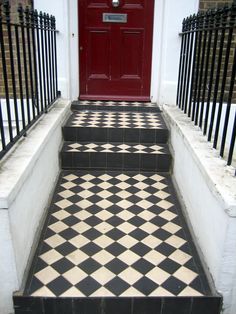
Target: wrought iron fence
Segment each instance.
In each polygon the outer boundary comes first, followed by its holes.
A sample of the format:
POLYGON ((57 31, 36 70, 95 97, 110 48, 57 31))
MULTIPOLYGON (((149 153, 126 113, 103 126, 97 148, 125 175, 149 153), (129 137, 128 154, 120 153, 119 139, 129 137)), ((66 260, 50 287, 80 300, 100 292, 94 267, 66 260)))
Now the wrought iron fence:
POLYGON ((210 10, 205 13, 199 13, 186 18, 183 22, 181 51, 177 95, 177 104, 191 119, 198 126, 203 130, 203 134, 207 136, 208 141, 213 141, 213 148, 219 149, 220 157, 227 157, 227 164, 231 166, 235 153, 236 119, 236 94, 235 86, 236 62, 236 5, 234 4, 230 7, 226 7, 216 10, 210 10))
POLYGON ((58 91, 57 70, 56 37, 56 24, 55 17, 41 12, 27 8, 25 10, 20 4, 13 21, 9 1, 0 1, 0 141, 0 158, 15 144, 20 137, 25 136, 27 131, 38 119, 42 114, 47 112, 48 108, 53 104, 60 94, 58 91))

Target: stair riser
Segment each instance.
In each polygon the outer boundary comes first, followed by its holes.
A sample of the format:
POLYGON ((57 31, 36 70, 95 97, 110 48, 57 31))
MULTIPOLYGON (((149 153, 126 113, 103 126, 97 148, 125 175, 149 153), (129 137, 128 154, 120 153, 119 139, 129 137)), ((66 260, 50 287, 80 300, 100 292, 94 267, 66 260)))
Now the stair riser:
POLYGON ((61 156, 62 164, 62 169, 86 169, 93 168, 91 169, 124 170, 133 170, 166 172, 170 172, 171 162, 171 156, 168 154, 160 154, 156 155, 144 154, 138 154, 116 153, 84 153, 66 152, 62 152, 61 156))
POLYGON ((142 313, 149 314, 219 314, 221 307, 221 297, 198 297, 200 298, 186 297, 178 298, 174 297, 152 298, 103 298, 77 298, 79 299, 71 298, 43 298, 21 297, 14 297, 15 314, 24 314, 28 313, 33 314, 76 314, 80 313, 87 314, 144 314, 142 313))
POLYGON ((88 110, 101 111, 108 111, 106 110, 112 111, 119 112, 117 111, 132 112, 154 112, 158 113, 161 112, 159 108, 151 107, 140 107, 120 106, 122 107, 115 106, 89 105, 84 105, 80 104, 80 105, 72 103, 71 108, 74 111, 88 110))
POLYGON ((90 142, 88 141, 95 142, 112 142, 133 143, 158 143, 163 144, 167 143, 168 139, 168 129, 126 129, 104 128, 85 128, 69 127, 67 126, 63 128, 63 135, 65 141, 75 141, 79 142, 82 141, 90 142))

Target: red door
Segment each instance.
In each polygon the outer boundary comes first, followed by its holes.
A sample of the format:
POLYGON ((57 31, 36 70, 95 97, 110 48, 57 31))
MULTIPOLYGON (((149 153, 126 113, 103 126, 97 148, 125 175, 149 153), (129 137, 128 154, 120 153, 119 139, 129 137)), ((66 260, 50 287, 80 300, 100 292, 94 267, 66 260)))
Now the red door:
POLYGON ((150 95, 151 67, 152 53, 153 18, 154 6, 154 0, 119 0, 119 6, 114 8, 113 4, 118 0, 78 0, 79 5, 80 67, 80 99, 97 100, 116 100, 139 101, 150 101, 150 95))

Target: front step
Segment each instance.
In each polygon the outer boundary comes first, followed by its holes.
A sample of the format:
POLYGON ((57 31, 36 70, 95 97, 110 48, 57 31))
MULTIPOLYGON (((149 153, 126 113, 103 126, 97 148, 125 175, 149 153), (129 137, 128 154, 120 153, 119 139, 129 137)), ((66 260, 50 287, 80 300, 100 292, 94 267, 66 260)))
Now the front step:
POLYGON ((15 313, 73 314, 77 313, 90 314, 112 314, 116 313, 139 314, 178 314, 182 313, 195 314, 220 314, 221 298, 211 291, 183 216, 169 175, 162 175, 150 173, 87 171, 63 171, 54 195, 53 199, 24 293, 14 295, 15 313))
POLYGON ((133 143, 129 144, 121 143, 87 143, 83 142, 79 143, 71 142, 65 142, 65 143, 62 149, 61 158, 61 162, 62 169, 86 169, 129 170, 163 172, 169 172, 171 164, 171 156, 167 144, 135 144, 133 143))
POLYGON ((143 144, 150 143, 166 143, 168 139, 168 130, 164 121, 160 113, 133 112, 91 111, 76 111, 71 117, 63 128, 64 141, 70 141, 79 142, 83 141, 88 142, 108 142, 131 143, 139 143, 143 144))
POLYGON ((71 109, 76 111, 87 110, 97 111, 98 110, 105 111, 109 110, 110 111, 130 111, 135 112, 133 111, 142 112, 160 112, 160 111, 159 107, 155 104, 148 102, 145 103, 141 102, 128 102, 120 101, 122 102, 107 101, 109 102, 101 101, 74 101, 73 103, 72 101, 71 109))

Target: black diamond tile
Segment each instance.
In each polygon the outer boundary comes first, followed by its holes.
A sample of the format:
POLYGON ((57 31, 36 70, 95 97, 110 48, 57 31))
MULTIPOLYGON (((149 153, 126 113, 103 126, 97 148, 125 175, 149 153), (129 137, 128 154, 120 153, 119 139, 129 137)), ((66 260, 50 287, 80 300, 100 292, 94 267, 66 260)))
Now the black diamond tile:
POLYGON ((43 287, 43 286, 42 282, 38 280, 34 275, 30 284, 30 286, 29 293, 32 294, 39 289, 43 287))
POLYGON ((171 235, 170 233, 162 229, 159 229, 155 231, 151 234, 154 236, 163 241, 164 241, 170 237, 171 235))
POLYGON ((157 216, 153 218, 150 222, 154 224, 159 227, 160 227, 164 226, 167 222, 167 221, 159 216, 157 216))
POLYGON ((102 249, 97 245, 94 243, 91 242, 82 247, 80 249, 88 255, 90 256, 94 255, 102 249))
POLYGON ((93 228, 92 228, 83 233, 83 236, 87 238, 91 241, 92 241, 101 236, 103 234, 101 233, 97 230, 93 228))
MULTIPOLYGON (((123 199, 116 195, 112 195, 106 199, 114 204, 116 204, 122 200, 123 199)), ((111 194, 113 192, 109 191, 109 188, 108 190, 111 194)))
POLYGON ((102 221, 102 220, 95 216, 90 216, 92 217, 87 218, 84 222, 88 224, 88 225, 93 227, 101 223, 102 221))
POLYGON ((145 223, 146 221, 140 217, 136 216, 133 217, 129 220, 128 221, 129 223, 137 227, 139 227, 145 223))
POLYGON ((129 285, 123 280, 118 277, 116 277, 109 282, 104 286, 115 295, 118 296, 128 289, 129 285))
POLYGON ((36 265, 34 269, 35 274, 36 273, 40 271, 48 266, 48 264, 43 261, 43 260, 39 258, 40 259, 37 259, 36 265))
POLYGON ((44 241, 40 248, 40 255, 41 255, 51 250, 53 248, 46 243, 44 241))
POLYGON ((106 268, 110 270, 113 273, 117 275, 123 271, 123 270, 127 268, 127 264, 126 264, 120 260, 116 258, 114 259, 110 262, 107 265, 106 263, 106 268))
POLYGON ((136 269, 138 271, 144 275, 150 271, 152 268, 153 270, 153 264, 152 264, 146 260, 142 258, 140 259, 132 265, 132 268, 136 269))
POLYGON ((114 228, 110 230, 106 235, 113 240, 117 241, 118 240, 124 236, 125 236, 125 233, 124 233, 118 229, 114 228))
POLYGON ((147 296, 149 295, 158 287, 156 283, 153 282, 153 281, 146 277, 142 277, 141 279, 137 281, 134 285, 134 287, 142 293, 147 296))
POLYGON ((156 247, 156 251, 160 252, 161 253, 166 256, 168 256, 172 254, 175 250, 175 248, 174 248, 168 244, 166 243, 161 243, 160 245, 156 247))
POLYGON ((116 205, 111 205, 113 206, 109 207, 109 212, 115 215, 116 215, 122 211, 123 209, 120 207, 116 205))
POLYGON ((135 195, 131 195, 131 196, 127 198, 127 200, 134 204, 137 204, 141 199, 135 195))
POLYGON ((69 259, 63 258, 61 259, 50 266, 54 269, 59 273, 62 274, 66 272, 74 267, 74 266, 75 265, 68 260, 69 259))
POLYGON ((66 279, 61 276, 51 282, 47 285, 50 290, 57 296, 59 296, 66 291, 71 287, 71 285, 66 279))
POLYGON ((90 258, 86 260, 77 266, 79 266, 79 268, 80 268, 86 273, 90 275, 91 274, 97 270, 97 269, 101 267, 101 265, 94 260, 95 259, 90 258))
POLYGON ((116 242, 112 244, 106 248, 106 252, 107 251, 112 254, 112 255, 117 257, 118 256, 126 250, 126 248, 118 243, 116 242))
POLYGON ((67 229, 66 229, 59 233, 61 237, 62 237, 68 241, 72 239, 78 235, 78 233, 74 230, 70 228, 69 228, 67 229))
POLYGON ((167 258, 157 266, 159 267, 165 271, 170 274, 172 274, 177 271, 180 267, 180 265, 172 260, 171 260, 167 258))
POLYGON ((68 242, 66 242, 57 247, 56 248, 55 250, 59 252, 60 254, 64 256, 68 255, 77 249, 75 246, 68 242))
POLYGON ((189 285, 190 287, 200 292, 200 293, 204 293, 205 292, 201 281, 199 277, 195 278, 189 285))
POLYGON ((129 235, 134 238, 140 241, 147 237, 149 234, 144 231, 140 229, 134 229, 129 235))
POLYGON ((76 286, 85 296, 89 296, 94 293, 98 288, 99 290, 100 284, 98 282, 89 276, 88 276, 76 285, 76 286))
POLYGON ((173 277, 171 277, 165 281, 162 285, 166 290, 171 292, 173 294, 177 296, 186 286, 183 282, 172 276, 173 277))
POLYGON ((116 216, 113 216, 107 220, 107 223, 111 224, 112 226, 116 227, 123 223, 125 221, 120 218, 116 216))
POLYGON ((142 256, 146 255, 146 253, 150 251, 150 248, 144 244, 142 243, 138 243, 131 248, 130 249, 131 251, 136 253, 137 254, 142 257, 142 256))

